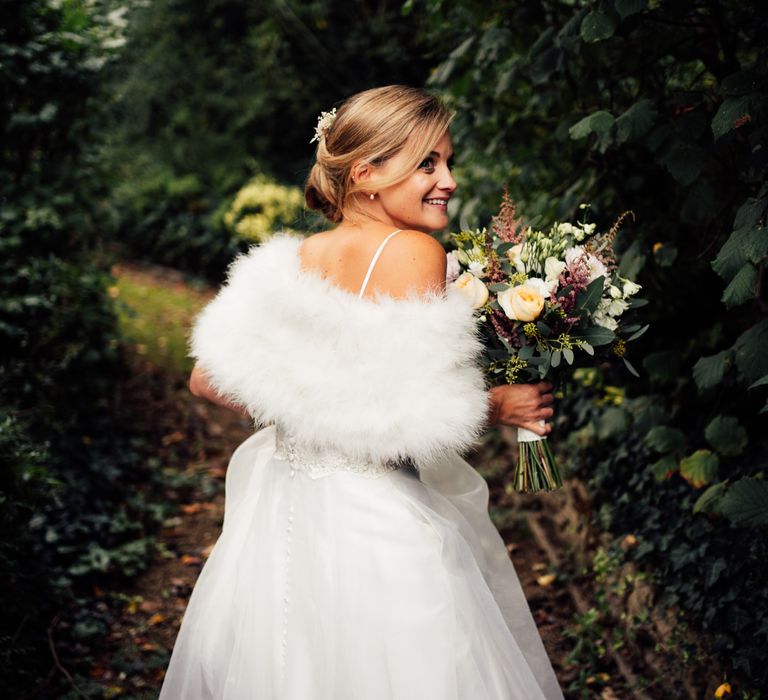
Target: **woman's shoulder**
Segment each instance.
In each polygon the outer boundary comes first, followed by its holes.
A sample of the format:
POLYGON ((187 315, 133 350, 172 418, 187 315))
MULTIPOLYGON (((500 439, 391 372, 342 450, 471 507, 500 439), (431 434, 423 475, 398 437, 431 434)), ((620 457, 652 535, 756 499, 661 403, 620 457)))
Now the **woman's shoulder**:
POLYGON ((324 276, 333 278, 346 287, 358 286, 379 248, 386 242, 377 259, 367 288, 372 293, 378 290, 395 297, 407 296, 408 289, 418 292, 444 287, 447 258, 442 244, 430 234, 421 231, 408 229, 400 230, 390 237, 394 231, 391 226, 376 224, 357 229, 337 229, 315 234, 305 239, 301 247, 302 266, 317 269, 324 276))

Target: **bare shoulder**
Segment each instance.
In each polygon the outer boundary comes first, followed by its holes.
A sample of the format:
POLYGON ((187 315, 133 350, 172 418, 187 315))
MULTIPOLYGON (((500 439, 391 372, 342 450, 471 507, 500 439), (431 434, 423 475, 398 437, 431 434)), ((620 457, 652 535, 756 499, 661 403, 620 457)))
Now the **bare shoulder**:
POLYGON ((424 232, 413 230, 402 230, 391 239, 383 251, 372 275, 370 285, 394 297, 405 297, 412 290, 418 293, 443 292, 445 285, 447 258, 442 244, 434 237, 424 232))

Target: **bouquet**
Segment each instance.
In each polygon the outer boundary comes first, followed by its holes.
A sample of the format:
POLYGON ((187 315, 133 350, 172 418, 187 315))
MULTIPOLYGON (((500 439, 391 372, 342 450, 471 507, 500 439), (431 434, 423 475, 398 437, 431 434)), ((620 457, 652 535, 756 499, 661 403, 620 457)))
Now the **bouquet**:
MULTIPOLYGON (((595 224, 586 221, 589 204, 580 205, 584 220, 576 223, 555 222, 545 230, 526 227, 516 215, 515 206, 505 190, 499 214, 493 218, 490 229, 465 230, 451 235, 456 247, 448 255, 448 282, 456 286, 472 300, 487 350, 484 361, 489 386, 546 379, 559 386, 567 373, 579 366, 621 359, 632 374, 639 376, 626 356, 627 343, 639 337, 649 328, 632 321, 633 309, 648 303, 634 296, 642 289, 634 281, 619 276, 612 243, 622 221, 630 212, 625 212, 606 233, 597 232, 595 224)), ((513 480, 516 490, 527 492, 555 489, 563 483, 547 439, 520 427, 518 433, 519 456, 513 480)))

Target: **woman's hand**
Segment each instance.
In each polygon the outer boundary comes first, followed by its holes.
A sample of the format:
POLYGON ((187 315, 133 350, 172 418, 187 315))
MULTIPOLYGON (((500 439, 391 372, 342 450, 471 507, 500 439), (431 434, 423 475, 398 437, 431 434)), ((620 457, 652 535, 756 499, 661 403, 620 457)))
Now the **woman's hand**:
POLYGON ((190 376, 189 383, 189 388, 192 394, 234 411, 246 417, 250 418, 250 416, 244 408, 244 407, 229 400, 217 394, 215 390, 210 384, 205 374, 199 365, 195 365, 190 376))
POLYGON ((552 384, 546 381, 533 384, 527 384, 501 385, 490 389, 490 402, 491 408, 490 419, 491 425, 506 425, 525 428, 539 435, 546 436, 551 430, 551 424, 541 425, 539 421, 551 418, 554 412, 551 406, 554 400, 552 393, 552 384))

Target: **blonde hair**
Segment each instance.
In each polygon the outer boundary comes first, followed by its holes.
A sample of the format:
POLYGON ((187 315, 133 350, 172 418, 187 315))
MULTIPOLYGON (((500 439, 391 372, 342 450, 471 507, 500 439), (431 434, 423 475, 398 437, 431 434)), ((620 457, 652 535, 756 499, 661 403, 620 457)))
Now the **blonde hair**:
POLYGON ((318 143, 315 162, 308 177, 304 192, 308 208, 321 212, 331 222, 340 223, 348 211, 360 211, 353 195, 363 190, 379 189, 396 184, 412 173, 447 130, 454 115, 440 100, 423 89, 398 84, 364 91, 350 97, 339 107, 333 124, 318 143), (362 160, 376 167, 400 152, 407 154, 402 167, 388 177, 370 180, 364 184, 357 184, 352 181, 351 169, 355 163, 362 160))

